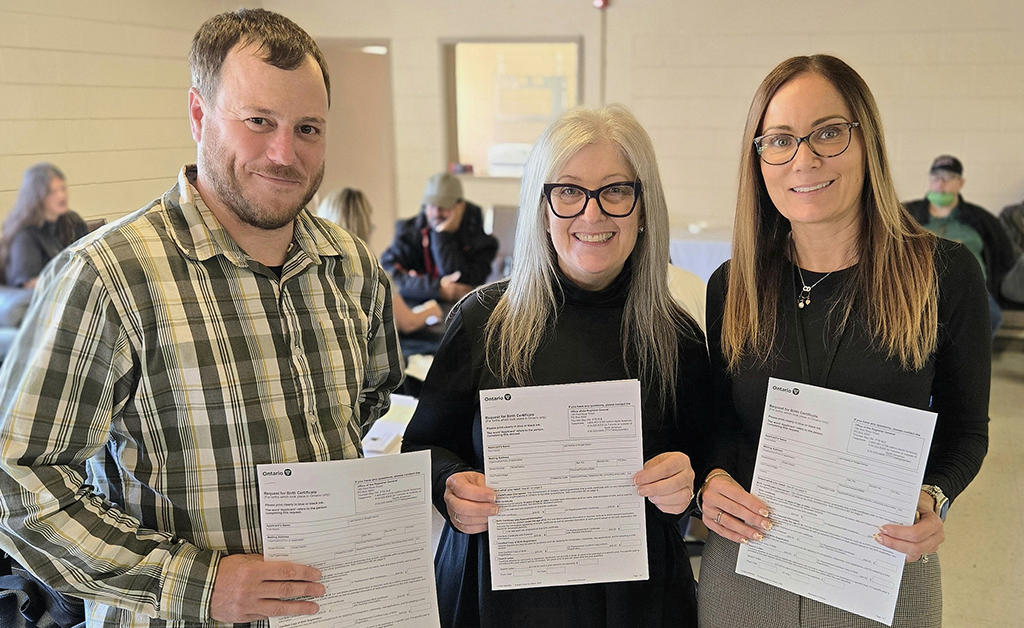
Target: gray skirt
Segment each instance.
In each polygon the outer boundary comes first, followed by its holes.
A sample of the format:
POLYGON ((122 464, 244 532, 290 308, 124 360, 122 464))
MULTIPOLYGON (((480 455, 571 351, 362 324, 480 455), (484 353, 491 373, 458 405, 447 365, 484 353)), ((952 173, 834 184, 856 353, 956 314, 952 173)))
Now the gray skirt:
MULTIPOLYGON (((883 624, 735 573, 739 545, 711 532, 704 548, 700 564, 698 591, 699 628, 733 628, 740 626, 763 628, 884 628, 883 624)), ((930 554, 928 563, 913 562, 905 565, 892 628, 940 628, 942 618, 942 602, 940 568, 937 554, 930 554)))

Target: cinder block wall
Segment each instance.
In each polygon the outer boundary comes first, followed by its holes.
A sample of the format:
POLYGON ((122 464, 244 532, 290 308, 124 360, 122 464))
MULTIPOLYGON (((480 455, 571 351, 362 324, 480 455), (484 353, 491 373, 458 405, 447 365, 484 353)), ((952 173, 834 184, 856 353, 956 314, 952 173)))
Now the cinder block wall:
POLYGON ((0 219, 6 215, 12 205, 25 168, 40 161, 50 161, 62 169, 68 178, 71 208, 88 218, 115 218, 141 206, 171 186, 179 166, 196 159, 187 119, 187 93, 190 83, 187 60, 191 39, 199 23, 227 6, 221 1, 103 0, 0 0, 0 219))
MULTIPOLYGON (((613 0, 606 12, 606 102, 621 102, 632 108, 650 132, 656 147, 675 227, 702 220, 714 225, 731 226, 742 125, 755 88, 771 68, 790 55, 824 52, 843 57, 863 75, 879 100, 898 191, 905 198, 921 197, 926 190, 929 161, 944 151, 958 155, 965 162, 965 197, 994 211, 1024 196, 1024 3, 1004 0, 914 0, 854 2, 807 0, 696 2, 692 0, 613 0)), ((588 0, 521 0, 514 2, 374 0, 265 0, 263 6, 286 13, 319 37, 371 37, 391 40, 395 122, 398 214, 414 214, 425 178, 445 165, 441 40, 467 38, 583 37, 583 105, 601 104, 601 15, 588 0)), ((481 203, 517 203, 518 183, 507 180, 467 179, 467 195, 481 203)))
MULTIPOLYGON (((867 79, 880 103, 897 185, 903 198, 921 197, 925 189, 928 164, 940 152, 954 153, 965 162, 965 197, 994 211, 1024 196, 1024 2, 923 0, 844 2, 834 0, 726 1, 614 0, 604 16, 607 35, 602 60, 601 13, 587 0, 521 0, 515 3, 468 0, 267 0, 249 3, 286 13, 318 38, 371 38, 391 41, 394 104, 397 203, 399 216, 415 213, 426 177, 445 166, 441 41, 465 38, 583 37, 583 104, 593 106, 601 103, 600 76, 605 72, 607 102, 620 101, 633 109, 650 132, 657 149, 675 227, 698 221, 725 226, 731 225, 740 136, 745 113, 758 82, 777 63, 789 55, 828 52, 846 59, 867 79)), ((72 207, 88 216, 118 216, 167 188, 178 165, 195 158, 185 113, 188 45, 196 26, 212 14, 238 6, 224 1, 0 0, 0 217, 10 208, 24 166, 47 159, 63 167, 70 178, 72 207)), ((516 204, 519 194, 515 180, 467 179, 467 195, 478 203, 516 204)))

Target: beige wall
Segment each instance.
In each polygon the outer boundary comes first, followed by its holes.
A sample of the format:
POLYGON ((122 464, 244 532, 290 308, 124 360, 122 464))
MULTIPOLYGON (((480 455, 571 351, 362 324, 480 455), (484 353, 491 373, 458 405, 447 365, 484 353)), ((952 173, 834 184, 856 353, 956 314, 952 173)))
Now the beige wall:
MULTIPOLYGON (((670 0, 614 0, 607 12, 607 99, 631 106, 654 137, 675 226, 699 220, 721 225, 731 222, 741 125, 752 93, 765 73, 787 55, 829 51, 846 59, 866 77, 881 105, 898 190, 906 198, 923 194, 929 161, 940 152, 953 152, 965 161, 966 197, 995 211, 1024 196, 1024 3, 1005 0, 908 0, 877 2, 723 0, 717 3, 670 0)), ((45 158, 57 162, 70 176, 72 206, 87 215, 115 215, 140 205, 167 187, 177 166, 195 157, 185 114, 188 44, 197 25, 212 13, 237 6, 226 1, 0 0, 0 217, 7 212, 24 167, 45 158)), ((445 166, 441 41, 460 38, 583 37, 583 104, 600 104, 601 14, 586 0, 521 0, 515 3, 482 3, 475 0, 264 0, 259 4, 289 15, 319 39, 354 38, 390 40, 391 48, 397 212, 402 216, 415 213, 426 177, 445 166)), ((467 198, 486 203, 517 203, 516 181, 466 179, 467 198)))
MULTIPOLYGON (((674 226, 701 220, 714 224, 731 224, 741 128, 751 96, 764 74, 788 55, 827 52, 843 57, 864 75, 880 103, 898 190, 905 199, 923 195, 930 160, 942 151, 958 155, 965 163, 966 197, 995 211, 1024 197, 1024 3, 1005 0, 978 0, 970 3, 941 0, 842 2, 834 0, 757 2, 750 0, 703 2, 672 0, 614 0, 607 12, 607 101, 620 101, 633 109, 648 129, 656 145, 674 226)), ((424 180, 446 161, 440 40, 495 37, 582 36, 584 43, 583 103, 592 106, 600 102, 601 15, 587 0, 523 0, 513 3, 482 3, 474 0, 412 1, 264 0, 264 6, 285 13, 321 37, 378 37, 392 40, 399 214, 415 213, 424 180)), ((518 187, 514 181, 466 180, 467 197, 480 202, 516 203, 518 187)))
POLYGON ((13 202, 25 167, 40 161, 52 161, 68 175, 70 206, 86 217, 116 217, 141 206, 167 189, 181 164, 195 160, 195 146, 189 132, 186 103, 189 80, 187 57, 192 35, 203 20, 222 9, 226 2, 141 0, 124 1, 102 0, 0 0, 0 217, 5 216, 13 202))

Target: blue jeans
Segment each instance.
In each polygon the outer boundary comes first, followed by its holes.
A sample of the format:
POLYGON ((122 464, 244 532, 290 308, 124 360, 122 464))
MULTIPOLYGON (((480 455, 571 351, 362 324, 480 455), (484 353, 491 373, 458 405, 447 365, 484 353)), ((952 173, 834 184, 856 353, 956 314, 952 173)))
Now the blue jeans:
POLYGON ((992 335, 994 337, 1002 322, 1002 316, 1001 309, 995 297, 990 293, 988 293, 991 329, 992 335))

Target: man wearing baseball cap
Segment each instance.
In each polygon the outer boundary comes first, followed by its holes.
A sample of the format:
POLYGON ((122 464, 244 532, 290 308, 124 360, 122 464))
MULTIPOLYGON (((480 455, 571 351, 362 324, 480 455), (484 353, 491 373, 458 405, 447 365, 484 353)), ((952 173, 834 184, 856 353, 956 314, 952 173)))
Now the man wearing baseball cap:
POLYGON ((996 217, 980 206, 965 202, 960 193, 964 185, 963 166, 960 160, 950 155, 941 155, 932 162, 929 179, 929 190, 926 198, 906 203, 907 210, 923 226, 940 237, 959 242, 969 249, 978 260, 985 275, 989 295, 992 330, 993 336, 1002 321, 1001 310, 996 298, 1004 275, 1014 264, 1015 254, 1009 238, 996 217))
POLYGON ((428 180, 421 204, 421 210, 414 218, 397 221, 394 240, 382 256, 382 264, 390 273, 403 298, 412 306, 433 299, 452 304, 487 279, 498 248, 498 240, 483 232, 483 219, 480 207, 464 200, 461 182, 454 175, 443 172, 434 175, 428 180))

